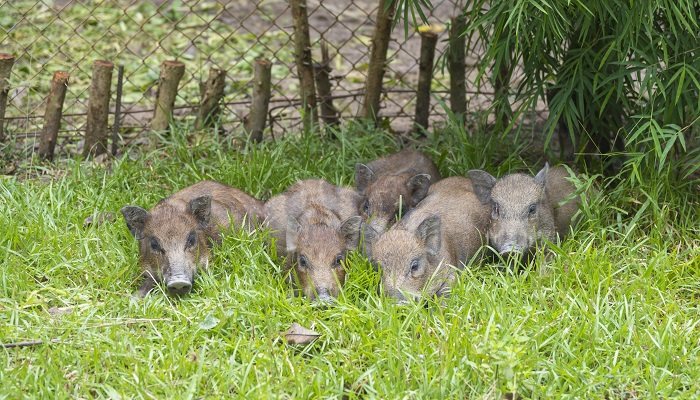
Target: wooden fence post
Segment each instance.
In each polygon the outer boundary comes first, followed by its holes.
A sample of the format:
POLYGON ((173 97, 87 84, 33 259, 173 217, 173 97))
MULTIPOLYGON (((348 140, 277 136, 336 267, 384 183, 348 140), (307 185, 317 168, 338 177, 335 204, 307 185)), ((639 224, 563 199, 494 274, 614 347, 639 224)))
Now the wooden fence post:
POLYGON ((313 64, 309 34, 309 27, 306 0, 290 0, 289 2, 294 23, 295 56, 298 75, 300 80, 301 96, 304 110, 303 114, 304 120, 304 128, 307 133, 317 125, 316 96, 313 64))
POLYGON ((44 119, 44 125, 40 140, 38 155, 42 158, 51 160, 53 156, 61 121, 63 104, 64 103, 69 76, 68 72, 56 71, 53 77, 50 90, 47 101, 44 119))
POLYGON ((10 87, 9 80, 11 71, 14 64, 15 57, 11 54, 0 53, 0 143, 4 143, 5 139, 4 126, 7 100, 10 87))
POLYGON ((220 109, 220 103, 224 96, 224 92, 226 75, 226 70, 211 67, 209 76, 203 91, 201 103, 195 124, 197 129, 201 129, 209 127, 213 122, 217 120, 220 109))
POLYGON ((257 142, 262 141, 264 128, 266 124, 271 90, 271 73, 272 63, 267 60, 259 59, 255 61, 254 71, 253 96, 251 107, 246 126, 246 130, 250 133, 252 141, 257 142))
POLYGON ((99 60, 94 62, 93 69, 92 80, 89 93, 86 128, 85 138, 83 152, 83 158, 95 157, 107 152, 108 147, 108 122, 109 106, 111 91, 111 81, 114 64, 109 61, 99 60))
POLYGON ((380 0, 378 8, 375 29, 373 34, 370 58, 365 89, 365 98, 362 113, 362 118, 370 120, 376 124, 380 105, 384 75, 386 64, 386 58, 390 39, 393 20, 397 4, 400 0, 380 0))
POLYGON ((167 129, 171 118, 178 89, 178 84, 185 72, 185 64, 178 61, 164 61, 161 68, 157 91, 157 99, 153 118, 151 122, 151 129, 154 131, 163 131, 167 129))
POLYGON ((450 88, 450 107, 457 120, 464 123, 466 115, 466 67, 465 63, 466 51, 466 37, 462 35, 465 30, 466 21, 464 15, 452 17, 449 34, 449 60, 450 88))
POLYGON ((434 55, 438 37, 437 31, 433 29, 429 29, 421 33, 421 45, 419 67, 419 72, 416 103, 415 120, 415 130, 421 136, 425 136, 424 131, 428 128, 430 112, 431 85, 433 74, 434 55))

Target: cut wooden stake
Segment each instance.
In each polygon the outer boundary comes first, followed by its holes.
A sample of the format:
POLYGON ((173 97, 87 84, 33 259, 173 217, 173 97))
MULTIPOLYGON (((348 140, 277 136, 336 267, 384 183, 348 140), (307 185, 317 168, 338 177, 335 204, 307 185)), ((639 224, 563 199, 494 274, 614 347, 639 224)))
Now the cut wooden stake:
POLYGON ((386 58, 390 39, 393 20, 398 0, 380 0, 377 13, 377 18, 375 28, 372 39, 371 51, 365 89, 365 98, 362 113, 362 118, 370 120, 376 124, 380 105, 383 83, 383 78, 387 61, 386 58))
POLYGON ((157 95, 157 99, 153 118, 151 122, 151 129, 154 131, 163 131, 168 129, 177 94, 179 82, 183 76, 185 71, 185 64, 178 61, 164 61, 162 65, 158 84, 157 95))
POLYGON ((431 82, 432 83, 434 55, 438 37, 437 31, 433 30, 426 30, 421 33, 421 47, 419 65, 419 72, 417 92, 415 118, 415 126, 416 132, 421 136, 425 136, 424 132, 428 127, 430 112, 431 82))
POLYGON ((262 142, 264 128, 266 124, 271 91, 271 73, 272 63, 267 60, 259 59, 255 61, 254 71, 253 96, 250 113, 247 120, 246 129, 251 134, 251 140, 255 142, 262 142))
POLYGON ((68 80, 70 75, 66 72, 58 71, 54 73, 51 85, 50 91, 48 96, 44 118, 44 126, 41 135, 39 149, 38 153, 41 158, 49 160, 53 158, 56 142, 61 121, 63 105, 65 98, 68 80))
POLYGON ((4 142, 6 138, 4 131, 4 127, 6 108, 7 100, 10 87, 9 80, 12 68, 14 64, 15 57, 11 54, 0 53, 0 143, 4 142))
POLYGON ((309 27, 306 0, 290 0, 289 2, 294 23, 294 34, 296 66, 300 81, 300 91, 303 108, 304 129, 307 133, 317 125, 316 98, 313 63, 311 51, 311 45, 309 35, 309 27))
POLYGON ((210 68, 209 76, 203 91, 201 103, 195 124, 198 130, 209 127, 213 122, 217 120, 220 109, 220 104, 224 96, 224 92, 226 75, 226 71, 218 68, 210 68))
POLYGON ((92 80, 89 93, 85 139, 83 154, 84 158, 94 157, 107 152, 108 148, 108 139, 109 135, 108 126, 108 120, 109 106, 111 91, 111 81, 114 64, 111 61, 99 60, 94 62, 93 69, 92 80))
POLYGON ((449 64, 450 84, 450 107, 452 112, 459 122, 463 122, 466 115, 466 81, 465 77, 466 71, 465 61, 466 53, 466 38, 463 34, 465 30, 465 17, 461 15, 452 18, 449 33, 449 64))

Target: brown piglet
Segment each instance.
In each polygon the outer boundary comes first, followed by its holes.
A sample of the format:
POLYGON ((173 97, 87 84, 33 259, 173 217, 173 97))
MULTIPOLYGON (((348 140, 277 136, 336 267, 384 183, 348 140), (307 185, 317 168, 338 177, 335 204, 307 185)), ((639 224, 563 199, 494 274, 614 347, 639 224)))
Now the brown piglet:
POLYGON ((183 189, 160 201, 150 210, 131 205, 123 207, 121 211, 129 230, 139 243, 139 257, 144 279, 136 294, 144 298, 159 280, 164 282, 170 294, 183 295, 190 292, 198 267, 207 268, 212 244, 221 244, 220 230, 244 225, 248 231, 254 231, 256 224, 265 219, 264 203, 252 197, 241 190, 215 181, 202 181, 183 189))
POLYGON ((488 232, 489 245, 497 252, 504 257, 525 261, 530 257, 532 251, 542 244, 543 239, 556 243, 568 233, 572 223, 572 219, 578 208, 578 201, 574 199, 566 199, 576 191, 575 187, 568 179, 571 174, 563 167, 550 167, 546 164, 534 177, 528 174, 514 173, 497 179, 487 172, 479 170, 468 171, 474 190, 481 202, 491 208, 488 232))
POLYGON ((267 225, 271 228, 271 235, 276 241, 278 254, 286 256, 285 273, 294 285, 296 294, 304 294, 312 301, 328 301, 338 296, 340 287, 345 281, 345 259, 348 251, 353 250, 359 246, 360 236, 361 218, 355 215, 360 196, 351 189, 336 186, 326 181, 318 179, 310 179, 297 182, 283 193, 270 199, 266 204, 268 215, 267 225))
POLYGON ((482 205, 472 190, 470 180, 462 177, 450 177, 431 185, 428 196, 408 214, 381 236, 370 228, 365 230, 365 240, 373 240, 371 258, 372 262, 381 266, 381 280, 384 293, 400 301, 406 301, 408 297, 417 300, 424 294, 429 297, 447 294, 455 278, 455 270, 460 270, 474 258, 479 256, 484 240, 488 221, 489 207, 482 205))
POLYGON ((441 176, 432 160, 420 151, 409 149, 404 149, 394 154, 374 160, 366 165, 360 163, 356 164, 355 181, 356 191, 364 197, 358 208, 359 215, 377 232, 383 232, 414 207, 427 195, 430 185, 440 180, 441 176))

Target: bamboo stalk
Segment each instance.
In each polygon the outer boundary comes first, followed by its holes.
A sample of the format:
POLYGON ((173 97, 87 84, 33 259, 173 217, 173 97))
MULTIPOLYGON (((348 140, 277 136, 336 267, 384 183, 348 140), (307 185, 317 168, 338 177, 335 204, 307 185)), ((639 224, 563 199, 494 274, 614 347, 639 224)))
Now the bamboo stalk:
POLYGON ((109 61, 99 60, 94 62, 93 69, 92 80, 89 93, 85 139, 83 154, 83 158, 95 157, 107 152, 108 130, 108 122, 109 104, 111 92, 111 81, 114 64, 109 61))
POLYGON ((306 0, 290 0, 289 2, 292 13, 294 24, 295 59, 300 82, 300 91, 303 107, 304 128, 307 133, 317 124, 316 96, 313 64, 309 34, 309 27, 306 0))
POLYGON ((162 65, 158 83, 157 96, 157 100, 153 118, 151 122, 151 129, 154 131, 163 131, 168 128, 178 90, 178 84, 185 72, 185 64, 178 61, 164 61, 162 65))
POLYGON ((375 29, 373 34, 370 58, 365 89, 365 99, 362 112, 362 117, 376 123, 380 106, 384 74, 386 65, 386 58, 391 34, 392 24, 395 13, 398 0, 379 0, 375 29))
POLYGON ((433 30, 428 30, 421 33, 421 45, 419 65, 419 74, 417 92, 415 118, 415 130, 421 136, 425 136, 425 131, 428 127, 430 112, 430 101, 435 49, 438 38, 437 32, 433 30))
POLYGON ((254 72, 253 97, 251 107, 246 126, 246 130, 250 133, 252 141, 257 142, 262 141, 264 128, 265 128, 270 98, 271 86, 271 73, 272 63, 267 60, 259 59, 255 61, 254 72))
POLYGON ((53 77, 50 90, 48 97, 44 119, 44 126, 42 131, 38 153, 41 158, 49 160, 53 158, 58 132, 61 121, 63 105, 65 98, 68 80, 70 75, 66 72, 60 71, 56 71, 53 77))
POLYGON ((466 116, 466 67, 465 63, 466 51, 466 37, 462 35, 464 33, 466 21, 464 15, 452 17, 449 34, 449 50, 450 54, 449 61, 450 87, 450 107, 457 120, 463 123, 466 116))
POLYGON ((198 130, 209 127, 213 122, 217 120, 220 109, 220 103, 224 96, 224 92, 226 75, 226 71, 218 68, 210 68, 209 76, 203 91, 202 100, 195 124, 198 130))
POLYGON ((6 138, 4 131, 4 126, 7 100, 10 87, 9 80, 12 68, 14 64, 15 57, 11 54, 0 53, 0 143, 4 142, 6 138))

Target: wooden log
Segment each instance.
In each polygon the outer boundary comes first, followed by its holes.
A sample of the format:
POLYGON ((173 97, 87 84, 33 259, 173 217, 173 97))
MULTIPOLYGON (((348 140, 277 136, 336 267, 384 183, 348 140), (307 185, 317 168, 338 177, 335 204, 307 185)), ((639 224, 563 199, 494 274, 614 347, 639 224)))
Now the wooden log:
POLYGON ((2 143, 6 140, 6 136, 4 132, 5 115, 8 95, 10 87, 9 80, 12 68, 14 64, 15 57, 12 54, 0 53, 0 143, 2 143))
POLYGON ((271 93, 271 73, 272 63, 267 60, 259 59, 255 61, 254 70, 253 96, 250 113, 247 120, 246 129, 251 134, 251 140, 255 142, 261 142, 263 137, 263 132, 266 124, 271 93))
POLYGON ((116 156, 118 147, 119 136, 119 132, 121 120, 121 108, 122 92, 123 84, 124 66, 119 64, 118 69, 118 73, 116 95, 116 101, 115 108, 111 150, 112 156, 116 156))
POLYGON ((321 118, 326 126, 330 126, 334 127, 338 125, 338 117, 337 112, 333 104, 332 95, 332 89, 330 79, 330 73, 332 70, 330 66, 331 59, 330 58, 327 43, 323 39, 321 43, 322 63, 314 63, 314 72, 318 97, 320 104, 320 112, 321 118))
POLYGON ((466 22, 464 15, 452 17, 449 34, 449 56, 448 65, 450 77, 450 109, 458 121, 464 123, 466 115, 466 67, 465 63, 466 51, 466 37, 462 35, 465 32, 466 22))
POLYGON ((226 71, 218 68, 211 68, 209 74, 208 78, 203 91, 201 103, 195 124, 196 129, 201 129, 208 128, 213 122, 217 120, 220 109, 220 104, 224 96, 224 92, 226 75, 226 71))
POLYGON ((392 26, 398 0, 379 0, 375 28, 372 39, 371 51, 365 89, 365 98, 361 115, 365 119, 372 121, 376 124, 380 105, 383 83, 383 77, 385 72, 387 51, 391 35, 392 26))
POLYGON ((158 84, 156 105, 153 118, 151 122, 151 129, 154 131, 163 131, 168 129, 169 123, 171 118, 178 89, 178 84, 185 72, 185 64, 178 61, 164 61, 162 65, 158 84))
POLYGON ((431 86, 432 80, 435 49, 438 38, 438 33, 434 30, 427 30, 421 33, 421 45, 419 65, 419 72, 416 103, 415 120, 415 131, 421 136, 425 137, 425 131, 428 127, 429 122, 430 110, 431 86))
POLYGON ((51 160, 53 157, 59 128, 61 121, 63 105, 65 98, 68 80, 70 75, 66 72, 58 71, 54 73, 51 85, 50 91, 48 96, 44 118, 44 126, 41 135, 39 149, 38 153, 41 158, 51 160))
POLYGON ((85 139, 83 151, 83 158, 95 157, 107 152, 109 135, 108 126, 109 105, 111 92, 111 81, 114 64, 112 62, 103 60, 96 60, 93 65, 93 69, 92 80, 89 93, 85 139))
POLYGON ((310 39, 306 0, 289 0, 291 10, 294 23, 294 36, 296 65, 300 83, 300 91, 303 108, 304 131, 309 132, 317 125, 316 96, 314 77, 314 73, 310 39))

